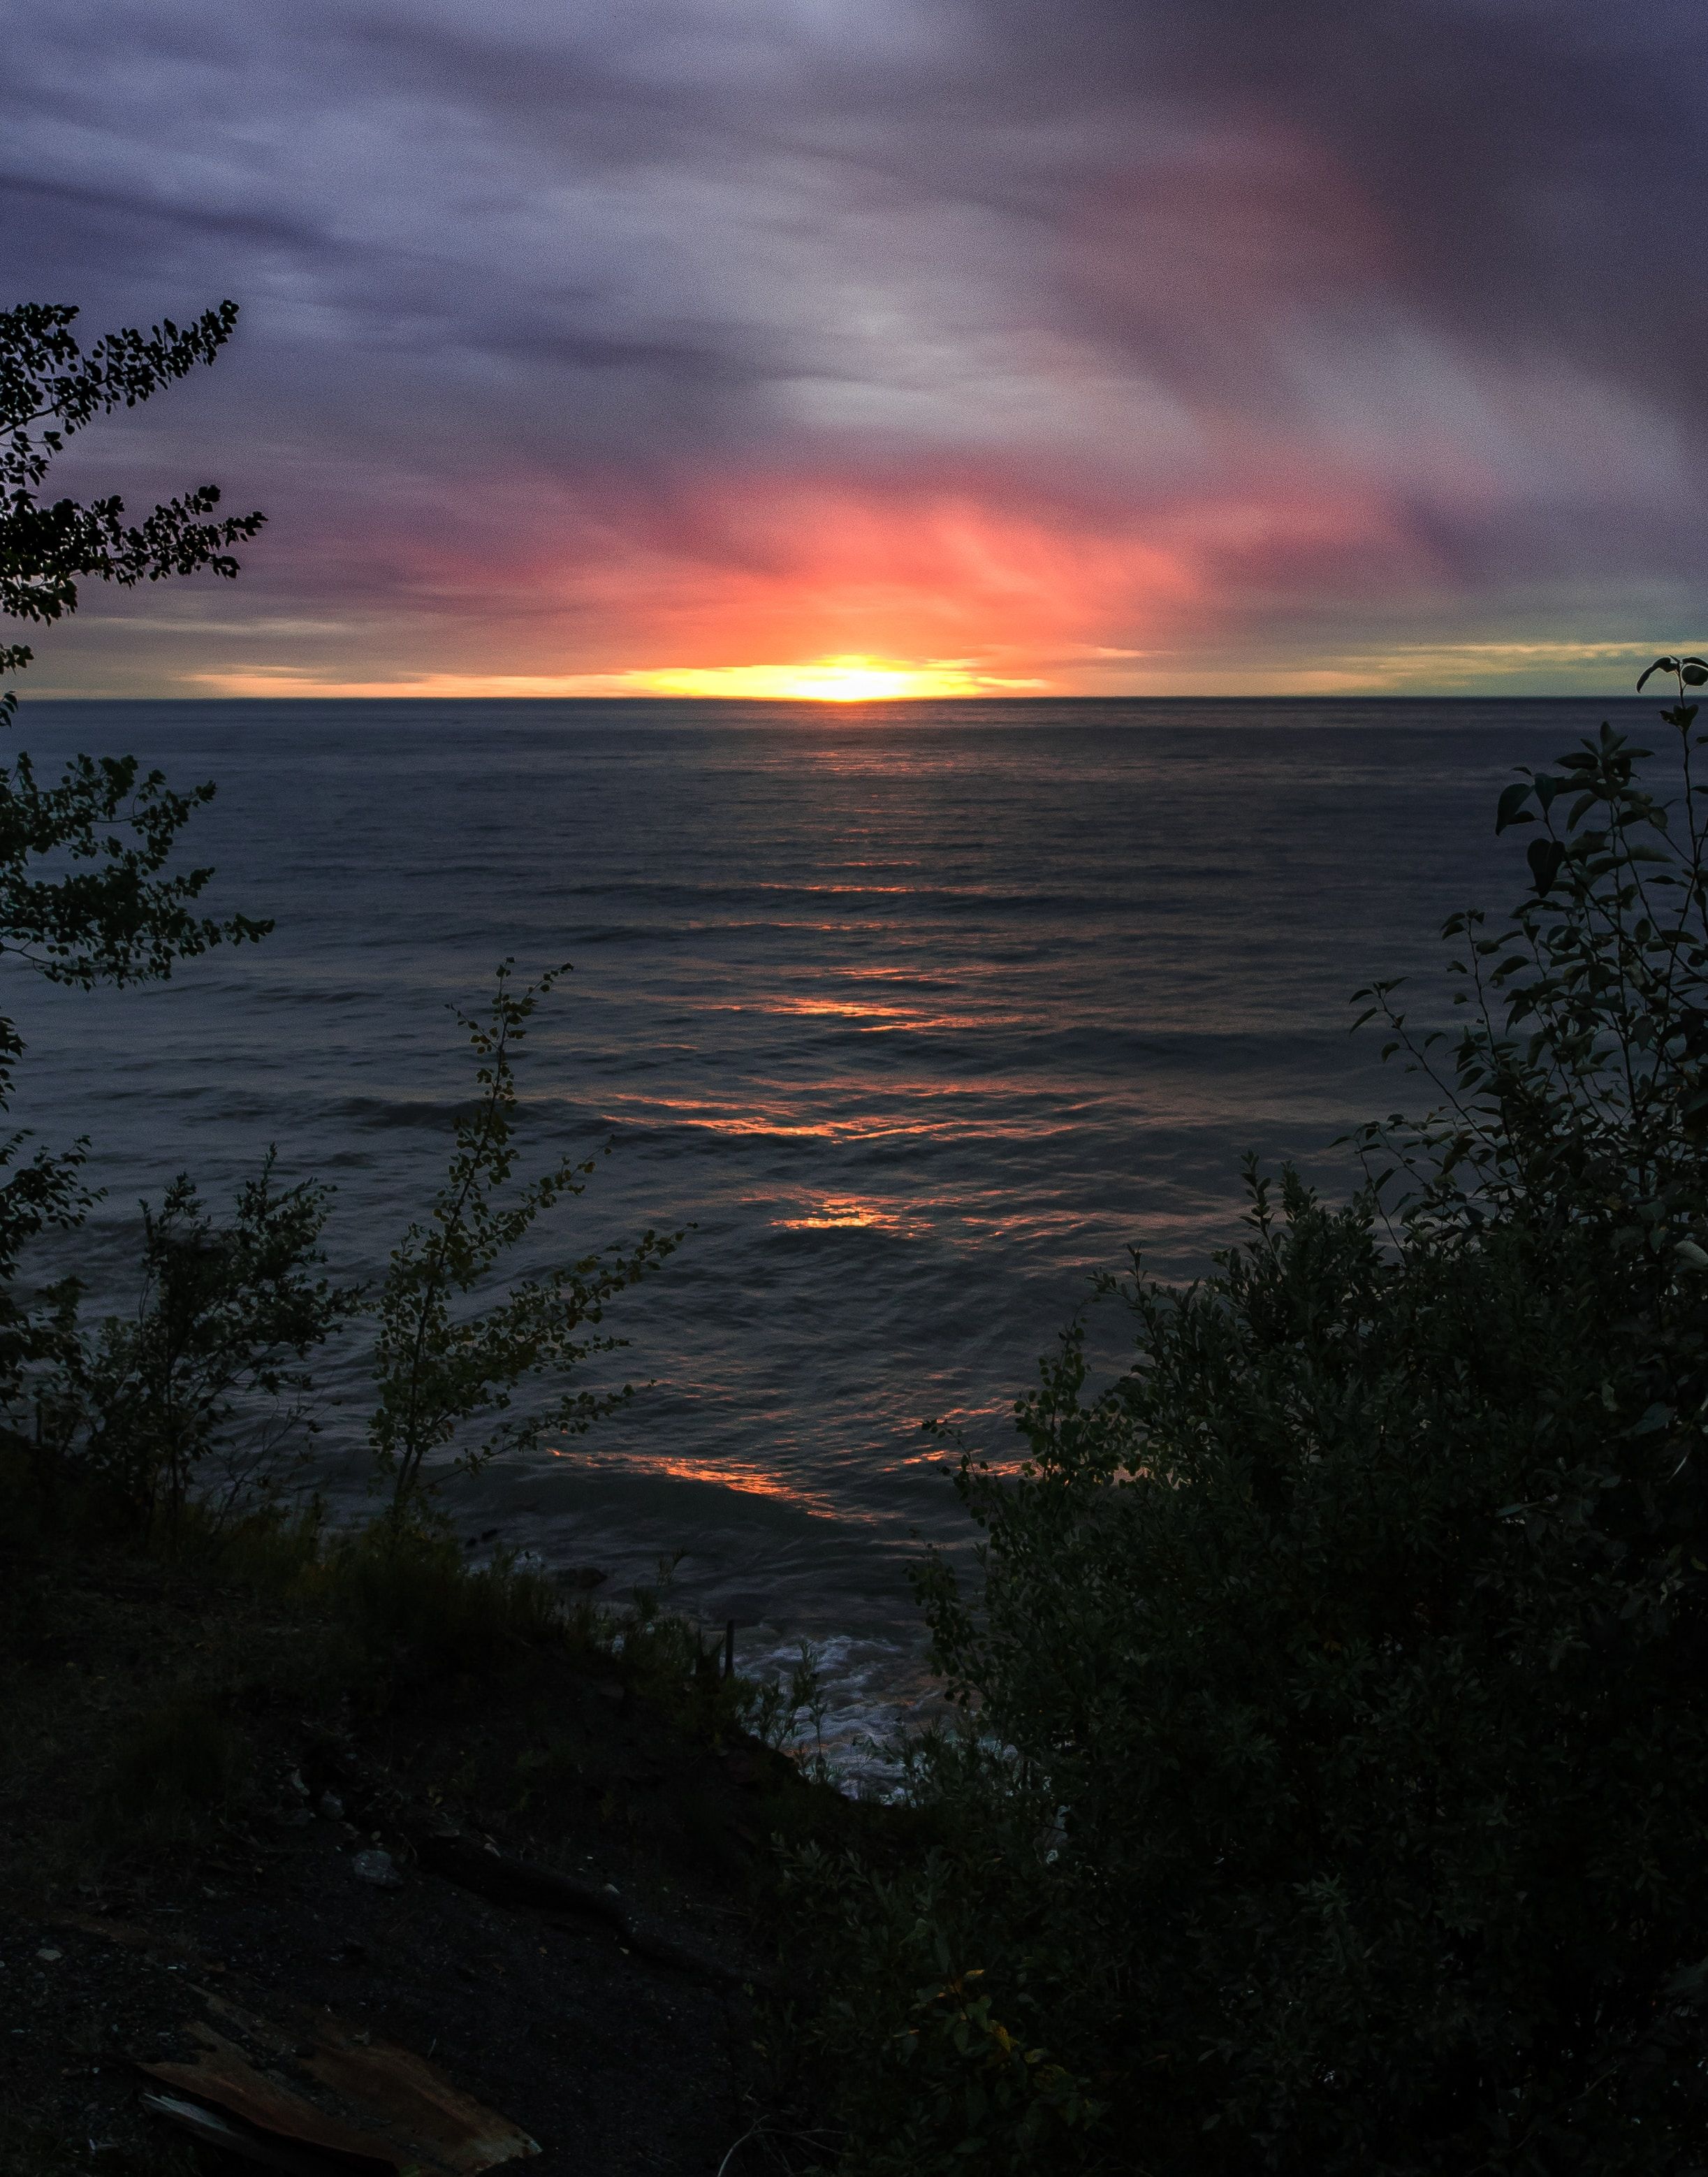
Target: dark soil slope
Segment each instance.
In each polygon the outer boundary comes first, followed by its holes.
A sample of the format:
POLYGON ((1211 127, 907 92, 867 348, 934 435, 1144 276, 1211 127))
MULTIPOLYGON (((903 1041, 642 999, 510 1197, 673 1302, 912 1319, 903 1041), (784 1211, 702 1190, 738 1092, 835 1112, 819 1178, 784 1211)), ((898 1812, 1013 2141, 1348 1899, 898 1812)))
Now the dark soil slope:
POLYGON ((184 2137, 143 2108, 140 2065, 194 2064, 217 2040, 308 2092, 319 2043, 402 2049, 540 2145, 530 2170, 713 2174, 765 2104, 767 2068, 754 2003, 765 1978, 752 1929, 755 1879, 774 1828, 800 1825, 810 1791, 789 1763, 738 1731, 717 1682, 660 1688, 643 1640, 614 1655, 584 1613, 574 1634, 534 1624, 461 1656, 367 1621, 354 1629, 335 1591, 303 1603, 258 1585, 115 1552, 57 1560, 37 1556, 10 1563, 3 1765, 0 1772, 0 2163, 19 2177, 192 2168, 184 2137))

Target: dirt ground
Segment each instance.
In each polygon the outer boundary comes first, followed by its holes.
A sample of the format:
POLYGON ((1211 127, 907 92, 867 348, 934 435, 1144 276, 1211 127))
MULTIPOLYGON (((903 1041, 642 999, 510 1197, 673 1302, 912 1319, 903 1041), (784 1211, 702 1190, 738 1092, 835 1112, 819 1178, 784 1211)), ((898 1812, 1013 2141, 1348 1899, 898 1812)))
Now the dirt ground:
POLYGON ((808 1789, 785 1760, 738 1733, 690 1734, 601 1657, 534 1656, 495 1678, 325 1697, 325 1627, 241 1591, 145 1562, 118 1558, 49 1575, 14 1606, 0 1767, 0 2160, 17 2177, 115 2176, 220 2165, 141 2108, 139 2064, 192 2060, 195 2029, 246 2016, 308 2048, 320 2027, 402 2047, 539 2142, 529 2169, 597 2177, 750 2177, 761 2167, 777 2076, 764 2036, 766 1961, 753 1905, 777 1810, 808 1789), (522 1863, 568 1878, 581 1895, 506 1901, 429 1863, 442 1830, 475 1870, 522 1863), (148 1760, 177 1764, 200 1803, 159 1803, 148 1760))

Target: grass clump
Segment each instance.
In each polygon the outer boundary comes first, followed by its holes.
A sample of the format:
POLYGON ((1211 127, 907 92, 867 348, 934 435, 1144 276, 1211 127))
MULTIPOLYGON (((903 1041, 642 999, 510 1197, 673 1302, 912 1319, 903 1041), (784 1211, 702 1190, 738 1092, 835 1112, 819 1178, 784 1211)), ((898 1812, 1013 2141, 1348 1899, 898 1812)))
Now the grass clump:
POLYGON ((521 1568, 506 1554, 482 1567, 470 1567, 453 1535, 438 1527, 384 1519, 331 1536, 293 1584, 297 1594, 352 1629, 368 1653, 406 1658, 412 1673, 436 1680, 454 1675, 488 1677, 532 1648, 570 1640, 579 1629, 560 1592, 547 1575, 521 1568))

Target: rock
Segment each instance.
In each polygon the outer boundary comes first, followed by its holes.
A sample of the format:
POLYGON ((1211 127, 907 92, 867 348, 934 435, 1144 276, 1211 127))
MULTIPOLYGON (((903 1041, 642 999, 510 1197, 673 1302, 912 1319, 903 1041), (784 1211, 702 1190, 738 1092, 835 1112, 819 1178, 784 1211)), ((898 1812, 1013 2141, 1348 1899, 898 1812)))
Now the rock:
POLYGON ((401 1887, 401 1880, 391 1855, 384 1850, 368 1849, 352 1854, 350 1862, 352 1872, 358 1879, 379 1887, 395 1888, 401 1887))
POLYGON ((330 1820, 342 1820, 345 1810, 343 1800, 329 1790, 322 1792, 318 1802, 318 1811, 322 1817, 330 1820))

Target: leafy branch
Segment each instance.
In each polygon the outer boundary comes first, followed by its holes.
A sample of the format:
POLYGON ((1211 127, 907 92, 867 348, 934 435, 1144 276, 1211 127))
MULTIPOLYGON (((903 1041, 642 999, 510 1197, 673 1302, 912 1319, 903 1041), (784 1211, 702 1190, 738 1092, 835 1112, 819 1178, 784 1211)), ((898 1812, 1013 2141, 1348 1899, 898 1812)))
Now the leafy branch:
POLYGON ((473 1473, 502 1452, 531 1449, 549 1433, 580 1433, 633 1395, 632 1384, 605 1391, 565 1389, 523 1416, 510 1410, 518 1387, 546 1376, 561 1383, 591 1358, 628 1344, 598 1329, 607 1302, 656 1269, 683 1236, 646 1231, 631 1248, 593 1254, 511 1284, 500 1299, 486 1307, 462 1308, 547 1210, 581 1192, 596 1160, 567 1158, 511 1189, 516 1159, 516 1057, 532 1015, 568 969, 560 968, 519 989, 513 985, 513 962, 505 962, 485 1016, 456 1012, 475 1056, 478 1103, 457 1122, 453 1156, 427 1221, 411 1225, 392 1256, 379 1295, 374 1367, 379 1396, 369 1429, 373 1451, 400 1513, 426 1489, 425 1465, 434 1452, 456 1444, 456 1465, 473 1473))
MULTIPOLYGON (((101 415, 137 405, 218 355, 236 326, 237 306, 226 301, 183 327, 121 328, 82 351, 73 329, 79 313, 71 306, 29 303, 0 313, 0 616, 48 625, 76 610, 79 581, 90 576, 126 586, 205 570, 228 579, 238 571, 230 546, 259 532, 261 514, 210 519, 221 495, 211 484, 194 488, 131 522, 116 495, 84 505, 67 498, 44 503, 39 490, 68 438, 101 415)), ((74 756, 56 783, 42 782, 26 753, 0 768, 0 953, 54 981, 81 987, 166 978, 176 963, 219 944, 257 941, 271 924, 237 914, 220 921, 195 911, 212 870, 168 869, 179 832, 215 791, 210 783, 176 793, 158 771, 142 773, 134 758, 74 756)), ((13 1283, 22 1249, 45 1230, 76 1225, 92 1198, 79 1178, 86 1144, 25 1155, 26 1134, 0 1139, 0 1402, 15 1402, 31 1365, 63 1356, 67 1330, 57 1314, 38 1312, 13 1283)), ((3 1108, 24 1045, 12 1021, 0 1014, 0 1108, 3 1108)), ((19 673, 32 661, 28 645, 0 642, 0 677, 19 673)), ((15 716, 15 691, 0 691, 0 727, 15 716)))
MULTIPOLYGON (((258 512, 209 521, 221 497, 216 487, 205 484, 156 507, 139 522, 126 521, 123 500, 112 495, 85 505, 66 498, 44 505, 36 494, 52 461, 72 434, 117 406, 134 406, 201 364, 212 363, 235 329, 238 306, 227 300, 181 329, 169 319, 145 334, 134 327, 108 333, 84 353, 72 330, 79 312, 73 306, 26 303, 0 314, 0 614, 42 624, 53 623, 77 608, 79 578, 93 576, 128 587, 205 570, 229 580, 239 570, 229 548, 257 534, 266 517, 258 512)), ((0 647, 0 673, 19 671, 32 657, 27 646, 0 647)), ((0 717, 9 716, 14 698, 0 695, 0 717)))

